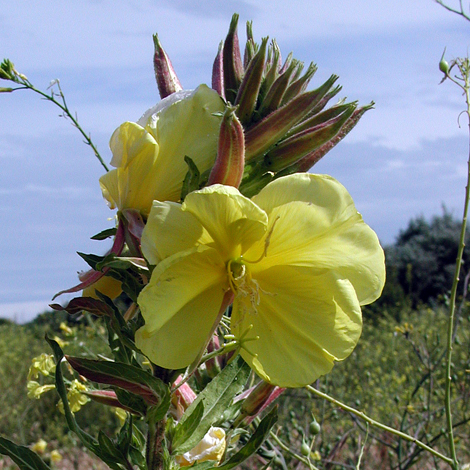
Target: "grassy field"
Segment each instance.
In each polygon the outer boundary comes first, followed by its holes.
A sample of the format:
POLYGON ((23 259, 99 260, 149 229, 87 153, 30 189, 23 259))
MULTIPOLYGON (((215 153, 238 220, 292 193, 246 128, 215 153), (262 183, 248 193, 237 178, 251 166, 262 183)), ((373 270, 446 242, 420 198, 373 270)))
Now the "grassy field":
MULTIPOLYGON (((317 382, 315 387, 381 422, 414 436, 447 455, 444 425, 444 379, 443 360, 446 314, 445 307, 424 307, 416 310, 404 309, 392 316, 378 317, 366 313, 363 335, 358 347, 346 361, 336 365, 332 373, 317 382)), ((52 464, 58 469, 81 468, 104 468, 84 455, 72 433, 68 432, 64 418, 57 407, 58 398, 54 390, 47 392, 38 400, 27 397, 26 382, 31 359, 49 350, 44 338, 46 331, 67 341, 65 350, 70 353, 86 354, 87 348, 105 353, 107 346, 100 336, 100 325, 74 327, 72 334, 59 327, 65 316, 43 316, 31 324, 22 326, 6 322, 0 325, 0 434, 24 445, 33 445, 41 438, 47 442, 45 459, 54 449, 61 453, 63 460, 52 464)), ((308 390, 287 390, 279 401, 281 418, 277 436, 299 454, 303 440, 311 445, 313 461, 318 468, 328 470, 355 469, 362 454, 360 469, 443 469, 448 467, 421 451, 413 444, 371 427, 367 428, 362 421, 328 402, 312 397, 308 390), (314 436, 309 430, 313 415, 320 425, 320 432, 314 436)), ((470 345, 469 306, 464 306, 460 314, 454 351, 453 406, 460 463, 470 463, 470 366, 469 357, 470 345)), ((111 436, 116 430, 119 422, 113 411, 89 402, 76 415, 78 421, 93 435, 101 429, 111 436)), ((300 469, 305 468, 286 453, 275 468, 300 469)), ((260 457, 244 468, 260 468, 265 461, 260 457)), ((10 469, 7 460, 0 460, 0 469, 10 469)))

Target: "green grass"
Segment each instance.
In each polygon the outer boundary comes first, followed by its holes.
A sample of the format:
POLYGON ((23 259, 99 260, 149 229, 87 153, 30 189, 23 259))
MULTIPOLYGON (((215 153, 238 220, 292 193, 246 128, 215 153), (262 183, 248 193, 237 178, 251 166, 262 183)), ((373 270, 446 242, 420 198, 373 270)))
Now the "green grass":
MULTIPOLYGON (((319 380, 314 386, 341 401, 362 411, 377 420, 415 436, 447 455, 446 441, 443 432, 444 366, 443 361, 446 309, 423 307, 417 310, 402 309, 399 323, 393 318, 368 317, 365 321, 363 334, 358 346, 348 359, 336 365, 331 374, 319 380)), ((65 352, 73 354, 87 354, 87 350, 106 353, 107 346, 98 333, 99 323, 92 329, 83 326, 74 328, 74 336, 65 338, 58 326, 65 316, 43 316, 32 324, 21 326, 7 322, 0 325, 0 434, 24 445, 31 445, 41 437, 61 451, 71 450, 78 443, 67 429, 63 415, 57 409, 58 396, 55 391, 47 392, 39 401, 27 397, 26 380, 31 358, 49 350, 44 338, 46 331, 51 335, 60 335, 69 342, 65 352)), ((279 436, 299 454, 302 438, 312 443, 308 428, 313 414, 321 426, 321 431, 313 440, 312 451, 322 460, 314 462, 321 470, 355 469, 362 449, 361 469, 422 469, 449 468, 424 453, 416 453, 415 447, 390 435, 372 428, 367 432, 365 425, 356 418, 327 402, 310 396, 306 390, 287 390, 280 400, 280 422, 279 436)), ((453 402, 454 424, 462 423, 455 430, 459 459, 462 464, 470 462, 470 358, 470 308, 465 306, 459 322, 454 351, 453 402)), ((112 435, 118 425, 116 418, 112 411, 94 403, 87 403, 76 415, 80 425, 96 436, 99 428, 112 435)), ((298 465, 287 454, 284 468, 307 468, 298 465)), ((262 460, 255 459, 249 468, 262 465, 262 460)))

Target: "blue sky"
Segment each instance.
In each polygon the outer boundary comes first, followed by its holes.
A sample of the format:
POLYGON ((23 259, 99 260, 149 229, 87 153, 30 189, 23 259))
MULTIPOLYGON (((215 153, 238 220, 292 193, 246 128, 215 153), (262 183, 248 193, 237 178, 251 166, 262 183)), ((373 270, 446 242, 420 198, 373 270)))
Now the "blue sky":
MULTIPOLYGON (((311 86, 317 86, 333 73, 340 75, 341 96, 365 104, 374 99, 377 107, 366 114, 354 131, 312 170, 334 176, 348 188, 365 220, 375 229, 384 244, 391 243, 412 216, 439 214, 443 204, 459 218, 462 210, 468 149, 466 123, 460 129, 456 118, 465 105, 457 88, 446 83, 438 86, 441 76, 437 66, 445 46, 449 58, 468 54, 470 24, 443 9, 432 0, 292 0, 288 1, 186 0, 51 0, 46 3, 17 0, 0 11, 0 56, 9 58, 38 87, 45 90, 52 79, 59 78, 70 108, 76 112, 84 129, 89 132, 107 163, 111 157, 107 141, 116 127, 126 120, 134 121, 159 100, 152 67, 153 33, 157 32, 185 88, 194 88, 200 83, 210 83, 211 66, 220 40, 225 36, 232 13, 240 13, 240 40, 244 43, 244 23, 253 19, 255 37, 275 36, 285 57, 292 50, 296 58, 319 65, 311 86)), ((59 110, 30 92, 0 94, 0 225, 0 317, 12 317, 21 320, 45 308, 54 293, 77 282, 76 273, 86 267, 75 251, 102 253, 108 248, 105 242, 89 241, 90 236, 113 225, 112 214, 102 199, 97 181, 103 169, 70 123, 57 115, 59 110)))

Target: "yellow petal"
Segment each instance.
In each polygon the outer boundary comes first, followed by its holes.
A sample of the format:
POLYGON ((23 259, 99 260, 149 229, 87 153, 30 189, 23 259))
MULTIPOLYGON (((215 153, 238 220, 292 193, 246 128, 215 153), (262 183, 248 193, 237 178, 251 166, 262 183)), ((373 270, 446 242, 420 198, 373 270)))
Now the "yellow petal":
MULTIPOLYGON (((308 266, 317 272, 326 270, 334 272, 338 278, 348 279, 354 287, 361 305, 371 303, 380 296, 385 280, 385 266, 383 250, 374 231, 365 224, 361 216, 357 211, 349 194, 341 184, 332 178, 324 175, 298 174, 279 179, 267 186, 253 200, 269 213, 270 231, 275 220, 266 257, 259 263, 253 266, 253 271, 264 270, 271 266, 287 265, 296 266, 308 266)), ((257 248, 257 252, 247 253, 245 257, 255 259, 261 249, 253 246, 253 251, 257 248)))
POLYGON ((287 266, 276 266, 257 274, 256 281, 259 287, 260 302, 255 313, 244 297, 237 297, 232 312, 232 330, 238 338, 253 324, 252 330, 247 334, 247 338, 259 337, 259 339, 245 343, 249 352, 242 350, 241 355, 264 380, 282 387, 299 387, 310 383, 330 371, 335 360, 342 360, 352 352, 360 336, 362 323, 360 307, 353 287, 347 279, 336 278, 329 273, 318 275, 307 267, 287 266))
POLYGON ((235 187, 216 184, 188 194, 182 207, 184 211, 188 211, 197 218, 207 231, 214 241, 217 248, 224 259, 233 259, 238 257, 254 243, 260 240, 266 232, 267 222, 267 214, 249 199, 242 195, 235 187))
POLYGON ((115 131, 109 143, 114 156, 110 164, 117 167, 100 178, 101 189, 111 208, 126 209, 136 209, 145 215, 149 213, 153 200, 168 201, 179 201, 183 182, 188 169, 183 157, 190 157, 201 172, 208 170, 214 162, 216 157, 220 117, 213 114, 224 111, 225 106, 220 97, 215 91, 203 85, 191 93, 184 92, 181 99, 168 98, 148 119, 145 128, 136 123, 126 122, 115 131))
POLYGON ((138 300, 146 325, 136 332, 136 344, 151 361, 160 366, 171 369, 178 369, 188 366, 197 356, 207 339, 221 306, 224 294, 228 287, 225 265, 216 250, 201 246, 195 249, 179 253, 162 261, 154 270, 149 284, 143 289, 138 300))
POLYGON ((154 136, 160 147, 160 152, 155 175, 159 181, 159 194, 153 199, 176 201, 180 199, 182 183, 189 168, 183 159, 186 155, 193 160, 201 173, 209 169, 214 163, 216 156, 219 130, 222 117, 213 114, 220 113, 226 108, 219 95, 205 85, 201 85, 187 97, 165 108, 155 117, 149 119, 146 129, 154 136))
POLYGON ((156 265, 162 260, 180 251, 184 251, 193 247, 201 243, 211 243, 211 239, 197 218, 190 213, 181 210, 181 204, 170 202, 164 202, 154 201, 145 227, 143 231, 141 242, 142 251, 149 264, 156 265))
POLYGON ((118 167, 103 175, 100 179, 100 185, 104 196, 108 201, 111 208, 116 207, 120 210, 131 208, 148 213, 153 196, 157 192, 158 182, 153 171, 159 152, 159 147, 156 141, 145 129, 134 123, 126 122, 115 131, 110 142, 110 146, 113 153, 113 159, 111 163, 118 167))

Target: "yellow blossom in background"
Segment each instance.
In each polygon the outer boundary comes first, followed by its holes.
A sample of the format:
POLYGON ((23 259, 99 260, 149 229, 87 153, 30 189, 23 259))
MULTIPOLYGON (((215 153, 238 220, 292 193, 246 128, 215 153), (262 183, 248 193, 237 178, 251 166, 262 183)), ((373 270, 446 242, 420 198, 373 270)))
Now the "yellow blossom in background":
MULTIPOLYGON (((76 379, 71 382, 71 383, 68 389, 67 394, 67 399, 72 413, 79 411, 90 399, 85 395, 81 392, 87 391, 87 387, 76 379)), ((64 406, 61 400, 58 405, 60 411, 64 414, 64 406)))
POLYGON ((62 456, 57 450, 53 450, 50 454, 51 461, 54 462, 58 462, 62 460, 62 456))
POLYGON ((142 237, 142 250, 149 263, 156 265, 149 283, 140 294, 138 301, 146 324, 136 332, 136 344, 157 365, 171 369, 184 368, 194 361, 206 343, 227 292, 232 292, 235 298, 231 315, 231 330, 241 344, 241 355, 265 381, 283 387, 296 387, 308 384, 330 371, 335 361, 344 359, 352 352, 360 336, 362 327, 361 306, 373 302, 381 293, 385 279, 384 255, 376 235, 363 221, 346 189, 334 179, 325 175, 295 174, 273 181, 251 200, 243 196, 234 187, 215 185, 188 194, 183 204, 155 201, 142 237))
POLYGON ((39 399, 43 393, 45 393, 51 390, 55 389, 55 385, 50 384, 48 385, 41 385, 37 382, 31 380, 27 382, 27 389, 28 391, 27 396, 30 398, 35 399, 39 399))
POLYGON ((219 462, 224 454, 226 445, 225 432, 222 428, 215 427, 211 427, 202 440, 194 448, 182 455, 176 457, 176 462, 183 467, 188 467, 198 462, 213 461, 219 462))
POLYGON ((44 376, 48 376, 51 372, 55 370, 55 364, 54 359, 52 355, 43 353, 39 356, 33 358, 32 363, 29 369, 28 378, 27 376, 28 381, 33 379, 37 379, 40 373, 44 376))
POLYGON ((36 443, 32 445, 31 450, 39 454, 43 454, 45 451, 47 447, 47 443, 45 440, 41 439, 39 439, 36 443))
POLYGON ((188 166, 184 160, 185 156, 191 157, 201 173, 213 166, 216 156, 220 121, 221 117, 214 114, 223 112, 225 106, 219 95, 204 84, 193 91, 181 91, 168 96, 155 107, 146 112, 138 123, 126 122, 115 131, 110 140, 110 146, 113 156, 111 163, 115 168, 100 178, 100 185, 104 196, 111 208, 126 209, 136 209, 146 216, 149 213, 153 199, 179 201, 183 181, 188 170, 188 166))
POLYGON ((73 336, 74 334, 74 330, 68 326, 65 322, 61 322, 60 326, 59 327, 65 336, 73 336))

